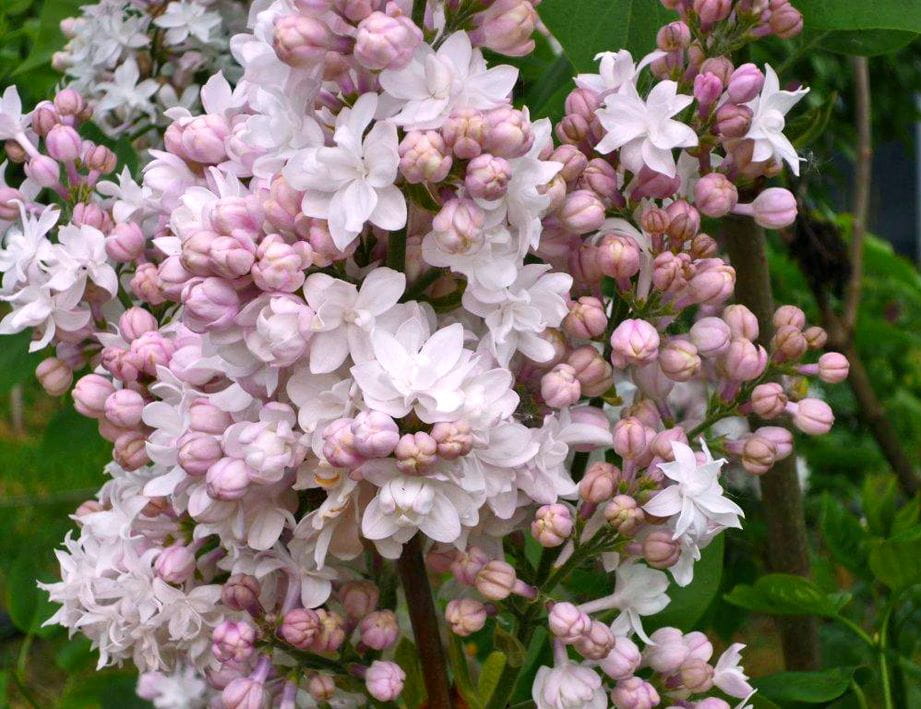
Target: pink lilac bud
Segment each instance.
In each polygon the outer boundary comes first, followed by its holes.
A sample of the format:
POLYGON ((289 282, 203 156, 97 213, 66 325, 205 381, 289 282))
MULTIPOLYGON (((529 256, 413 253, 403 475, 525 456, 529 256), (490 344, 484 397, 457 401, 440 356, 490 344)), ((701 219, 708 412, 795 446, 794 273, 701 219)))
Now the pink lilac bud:
POLYGON ((737 104, 744 104, 749 102, 759 95, 764 83, 764 74, 757 66, 751 63, 746 63, 736 68, 731 75, 727 88, 728 97, 731 102, 737 104))
POLYGON ((629 679, 640 665, 642 658, 639 650, 634 642, 625 636, 615 636, 614 644, 608 655, 599 662, 599 666, 608 677, 615 680, 629 679))
POLYGON ((251 657, 255 649, 256 631, 254 627, 245 621, 225 620, 216 626, 212 634, 212 650, 218 662, 242 662, 251 657))
POLYGON ((626 319, 617 326, 611 335, 610 342, 612 349, 611 360, 614 366, 622 369, 629 365, 641 365, 650 363, 656 359, 660 342, 660 337, 657 331, 649 322, 639 319, 626 319))
POLYGON ((584 501, 595 504, 599 504, 608 500, 612 497, 617 489, 621 472, 615 465, 599 461, 590 465, 579 484, 579 495, 584 501))
POLYGON ((25 167, 26 174, 36 183, 42 187, 52 188, 59 183, 60 173, 60 168, 57 162, 53 158, 43 155, 38 155, 29 160, 25 167))
POLYGON ((793 450, 793 436, 791 432, 785 428, 777 426, 764 426, 757 429, 753 434, 757 436, 769 440, 774 444, 776 451, 776 460, 782 460, 789 456, 793 450))
POLYGON ((827 332, 822 328, 818 326, 812 326, 803 331, 810 349, 820 349, 824 347, 827 341, 827 332))
POLYGON ((745 439, 741 452, 741 462, 746 471, 755 475, 760 475, 769 471, 777 459, 777 448, 771 440, 753 434, 745 439))
POLYGON ((213 464, 206 473, 206 485, 208 495, 214 499, 221 500, 238 500, 245 494, 250 481, 251 469, 243 460, 234 458, 225 457, 213 464))
POLYGON ((50 357, 45 359, 37 366, 35 374, 44 390, 51 396, 59 396, 64 394, 69 390, 73 380, 73 371, 65 362, 58 358, 50 357))
POLYGON ((764 419, 770 419, 775 418, 781 414, 785 409, 788 400, 782 386, 778 383, 770 382, 769 383, 761 384, 754 388, 751 395, 751 404, 752 410, 755 414, 764 419))
POLYGON ((463 253, 482 242, 485 219, 485 213, 476 203, 469 199, 450 199, 442 208, 432 221, 435 242, 446 251, 453 254, 463 253))
POLYGON ((364 463, 364 458, 357 451, 355 447, 355 438, 351 427, 354 419, 346 418, 340 418, 329 423, 323 431, 322 436, 324 442, 323 449, 323 455, 331 466, 353 469, 364 463))
POLYGON ((407 17, 401 14, 392 16, 376 10, 366 17, 358 24, 353 55, 358 63, 367 69, 374 71, 387 69, 398 70, 408 65, 416 48, 423 41, 422 31, 407 17))
POLYGON ((588 159, 583 152, 573 145, 564 144, 555 149, 548 157, 547 160, 561 164, 562 168, 559 173, 570 186, 581 176, 588 164, 588 159))
POLYGON ((687 24, 681 21, 674 21, 660 28, 657 34, 657 45, 659 49, 668 52, 685 49, 690 45, 691 39, 691 33, 687 24))
POLYGON ((496 601, 503 600, 512 594, 520 595, 527 598, 535 598, 537 590, 517 578, 513 567, 504 561, 494 560, 487 563, 476 576, 476 588, 486 599, 496 601))
POLYGON ((52 127, 45 138, 45 145, 49 155, 56 160, 63 162, 73 162, 81 156, 82 140, 76 130, 69 126, 58 124, 52 127))
POLYGON ((604 360, 600 352, 590 345, 586 345, 572 351, 567 358, 566 363, 574 369, 581 388, 582 395, 590 397, 600 396, 609 390, 613 383, 613 371, 611 365, 604 360))
POLYGON ((649 364, 636 367, 633 374, 635 382, 640 392, 650 399, 657 401, 664 401, 674 387, 674 381, 665 375, 660 366, 657 360, 649 364))
POLYGON ((792 325, 784 325, 777 329, 774 334, 771 341, 774 360, 780 362, 798 360, 808 349, 808 344, 800 329, 792 325))
POLYGON ((228 281, 218 278, 206 278, 199 282, 192 282, 182 292, 182 300, 184 307, 184 321, 187 327, 196 332, 225 329, 231 326, 240 309, 240 298, 233 286, 228 281))
POLYGON ((707 115, 712 107, 722 94, 723 90, 723 83, 720 78, 711 72, 703 72, 695 75, 693 86, 693 94, 699 105, 700 111, 702 115, 707 115))
POLYGON ((643 198, 664 199, 672 196, 680 189, 681 181, 679 177, 671 177, 654 171, 644 165, 635 177, 630 196, 636 201, 643 198))
POLYGON ((311 609, 298 608, 290 610, 285 614, 278 632, 285 641, 294 647, 305 650, 310 648, 320 631, 320 619, 318 613, 311 609))
POLYGON ((448 148, 452 150, 458 158, 469 160, 480 155, 491 129, 484 115, 475 109, 462 109, 452 114, 441 128, 442 135, 448 148))
POLYGON ((182 127, 181 139, 182 153, 187 159, 202 164, 215 165, 224 161, 227 157, 225 142, 229 135, 229 127, 225 119, 221 116, 208 114, 193 118, 182 127))
POLYGON ((459 582, 465 585, 475 585, 477 575, 485 566, 490 560, 483 550, 476 546, 472 546, 467 548, 465 552, 460 552, 452 563, 450 568, 451 572, 459 582))
POLYGON ((702 361, 694 344, 683 338, 672 338, 659 351, 659 365, 666 376, 675 381, 689 381, 698 375, 702 365, 702 361))
POLYGON ((71 220, 73 224, 79 226, 85 225, 93 227, 101 231, 106 232, 112 227, 111 219, 107 211, 99 205, 94 203, 82 203, 75 204, 71 220))
POLYGON ((766 366, 766 354, 763 349, 747 339, 739 337, 733 339, 721 362, 722 370, 726 377, 732 381, 739 382, 751 381, 757 378, 763 373, 766 366))
POLYGON ((313 255, 312 249, 306 242, 300 241, 289 245, 279 234, 269 234, 259 245, 256 251, 251 273, 255 285, 264 291, 278 291, 289 293, 296 291, 303 285, 305 278, 304 269, 312 265, 313 255))
POLYGON ((632 416, 621 419, 614 424, 613 431, 613 447, 616 453, 626 460, 635 460, 641 458, 646 452, 654 434, 640 419, 632 416))
POLYGON ((465 421, 460 420, 452 422, 439 422, 434 425, 430 435, 437 445, 437 455, 446 460, 452 460, 468 454, 472 450, 473 438, 469 424, 465 421))
POLYGON ((259 600, 260 588, 258 580, 251 575, 235 574, 227 580, 222 588, 221 597, 222 602, 234 611, 247 611, 254 615, 261 613, 261 606, 259 600))
POLYGON ((592 296, 584 296, 570 306, 569 312, 563 322, 563 330, 572 337, 583 339, 590 339, 601 336, 607 329, 608 321, 603 304, 599 299, 592 296))
POLYGON ((137 367, 150 376, 156 376, 158 367, 167 365, 175 349, 173 342, 167 339, 158 331, 148 331, 143 333, 131 342, 129 350, 129 355, 132 361, 137 367))
POLYGON ((131 389, 121 389, 113 392, 106 400, 104 407, 105 417, 115 425, 125 428, 131 428, 140 424, 142 412, 146 403, 141 394, 131 389))
POLYGON ((565 643, 572 644, 580 637, 591 630, 592 619, 584 612, 580 610, 573 604, 569 602, 558 602, 553 604, 548 615, 548 623, 551 633, 565 643))
POLYGON ((645 537, 642 543, 642 553, 644 558, 649 566, 656 569, 665 569, 675 565, 680 557, 681 549, 679 542, 673 538, 671 532, 663 530, 654 530, 645 537))
POLYGON ((772 321, 775 328, 779 328, 788 325, 801 330, 806 327, 806 317, 804 312, 799 307, 791 305, 783 305, 776 310, 773 316, 772 321))
POLYGON ((32 114, 31 127, 39 137, 43 137, 47 135, 53 127, 61 123, 61 116, 50 102, 46 101, 42 101, 34 107, 32 114))
POLYGON ((585 234, 599 229, 604 221, 605 217, 605 207, 599 198, 594 192, 587 190, 576 190, 568 195, 564 204, 557 215, 562 225, 570 231, 576 234, 585 234))
POLYGON ((145 237, 139 226, 133 222, 116 224, 106 239, 105 244, 106 254, 114 261, 120 263, 128 263, 137 259, 143 253, 145 242, 145 237))
POLYGON ((845 356, 836 352, 829 352, 822 355, 819 359, 817 372, 820 379, 827 383, 839 383, 847 379, 849 372, 849 362, 845 356))
POLYGON ((754 112, 748 106, 726 103, 719 107, 716 112, 715 128, 719 136, 726 139, 741 138, 745 136, 750 128, 754 112))
POLYGON ((16 202, 26 202, 27 200, 20 190, 6 186, 0 186, 0 219, 7 221, 12 221, 19 217, 19 206, 16 202))
POLYGON ((697 13, 703 23, 711 24, 726 19, 729 15, 732 5, 731 0, 694 0, 693 5, 694 12, 697 13))
POLYGON ((695 198, 695 204, 700 212, 706 216, 716 218, 722 217, 731 212, 738 202, 738 191, 734 184, 723 174, 714 172, 704 176, 698 181, 694 188, 695 198))
POLYGON ((606 520, 620 534, 626 537, 631 537, 637 532, 645 520, 645 515, 634 498, 626 495, 616 495, 605 507, 603 512, 606 520))
POLYGON ((713 667, 703 660, 695 658, 691 658, 682 665, 679 672, 682 685, 688 690, 695 694, 709 691, 713 685, 713 678, 714 672, 713 667))
POLYGON ((445 610, 445 618, 453 633, 461 637, 466 637, 482 629, 485 625, 488 615, 484 604, 474 599, 465 598, 449 600, 445 610))
POLYGON ((188 426, 191 431, 216 435, 222 435, 233 422, 230 414, 218 408, 205 398, 199 398, 192 402, 188 410, 189 421, 188 426))
POLYGON ((565 542, 572 532, 573 526, 573 518, 569 508, 562 504, 542 505, 535 513, 535 518, 531 524, 531 534, 544 548, 551 548, 559 546, 565 542))
POLYGON ((60 91, 56 94, 53 101, 55 110, 62 116, 77 116, 84 112, 86 108, 86 103, 80 93, 73 89, 67 88, 60 91))
POLYGON ((120 316, 118 324, 119 328, 119 332, 125 340, 129 343, 148 332, 155 331, 159 328, 156 318, 148 311, 142 308, 134 306, 128 309, 120 316))
POLYGON ((196 569, 196 558, 192 547, 180 544, 175 544, 162 550, 155 560, 154 569, 157 575, 167 583, 180 584, 191 578, 196 569))
POLYGON ((268 700, 264 680, 247 677, 238 677, 230 682, 223 690, 221 694, 222 709, 262 709, 268 700))
POLYGON ((671 627, 663 627, 653 632, 650 636, 653 643, 647 645, 644 651, 644 662, 656 672, 665 675, 675 674, 689 656, 689 649, 684 641, 684 636, 679 629, 671 627))
POLYGON ((126 470, 136 470, 149 462, 146 452, 146 437, 144 433, 139 431, 126 431, 115 438, 113 449, 113 457, 118 464, 126 470))
POLYGON ((639 273, 641 252, 636 240, 629 236, 615 233, 610 233, 603 236, 598 244, 597 251, 598 267, 604 275, 617 279, 628 279, 639 273))
POLYGON ((320 621, 319 631, 311 649, 317 652, 336 652, 345 640, 345 627, 344 620, 337 613, 322 609, 316 611, 320 621))
POLYGON ((404 671, 394 662, 375 660, 368 668, 365 674, 365 682, 368 693, 376 700, 384 702, 391 702, 398 698, 403 689, 406 676, 404 671))
POLYGON ((84 150, 83 157, 83 161, 88 169, 98 171, 99 173, 106 174, 114 171, 117 165, 117 157, 114 152, 105 146, 99 145, 91 145, 91 147, 84 150))
POLYGON ((830 430, 834 422, 834 415, 828 404, 821 400, 812 398, 806 398, 796 403, 791 402, 787 403, 787 411, 792 414, 794 424, 799 430, 808 435, 824 435, 830 430))
POLYGON ((579 186, 591 190, 597 194, 606 207, 622 206, 623 197, 619 190, 617 174, 613 167, 605 160, 597 158, 590 161, 582 172, 579 182, 579 186))
POLYGON ((530 121, 522 111, 507 106, 490 110, 485 116, 488 127, 483 144, 483 150, 504 159, 511 159, 524 156, 531 148, 534 142, 534 136, 530 121))
POLYGON ((350 424, 352 438, 351 446, 359 456, 367 458, 381 458, 389 456, 397 445, 400 439, 398 426, 391 417, 383 413, 371 410, 360 412, 350 424))
POLYGON ((674 239, 681 241, 687 241, 697 234, 700 229, 700 214, 698 210, 683 200, 677 200, 668 205, 665 211, 669 218, 669 224, 665 232, 674 239))
POLYGON ((759 335, 759 324, 757 318, 746 306, 739 304, 734 304, 727 307, 723 310, 722 317, 723 321, 728 325, 733 338, 743 338, 755 341, 759 335))
POLYGON ((231 280, 248 274, 252 268, 256 258, 256 246, 252 239, 244 233, 238 232, 236 236, 218 236, 209 244, 208 255, 208 264, 212 273, 231 280))
POLYGON ((699 70, 700 74, 709 72, 714 74, 721 80, 724 85, 727 84, 735 67, 729 58, 725 56, 707 57, 701 64, 699 70))
POLYGON ((337 592, 337 596, 345 611, 347 617, 351 620, 357 620, 373 612, 377 607, 380 596, 380 592, 377 586, 372 581, 364 580, 353 580, 345 583, 337 592))
POLYGON ((651 709, 659 705, 661 699, 654 686, 639 677, 634 676, 618 681, 611 693, 611 699, 616 707, 624 709, 651 709))
MULTIPOLYGON (((400 171, 409 183, 414 184, 426 182, 440 182, 446 178, 451 169, 453 162, 450 152, 441 134, 436 131, 412 131, 407 134, 399 145, 400 163, 400 171)), ((508 178, 506 169, 505 182, 508 178)), ((470 174, 470 170, 468 166, 468 179, 470 174)))
POLYGON ((92 418, 102 418, 105 413, 105 402, 114 391, 114 385, 103 376, 95 374, 89 374, 80 378, 77 382, 72 393, 76 409, 80 414, 92 418))
POLYGON ((570 406, 578 401, 581 395, 581 387, 574 368, 567 364, 559 364, 541 377, 541 395, 545 403, 552 408, 562 408, 570 406))
POLYGON ((578 653, 588 660, 598 661, 604 659, 614 647, 614 636, 608 626, 598 621, 593 621, 588 632, 580 636, 573 644, 578 653))
MULTIPOLYGON (((795 221, 797 214, 797 208, 796 199, 790 191, 784 188, 771 187, 760 193, 749 207, 751 215, 760 226, 770 229, 779 229, 789 226, 795 221)), ((748 209, 740 213, 749 213, 748 209)), ((736 211, 742 206, 738 204, 736 211)))
POLYGON ((471 197, 491 201, 499 200, 506 194, 511 173, 510 165, 505 159, 496 157, 489 153, 483 153, 468 163, 464 184, 471 197))
POLYGON ((403 435, 398 442, 394 450, 397 469, 407 474, 423 474, 437 462, 437 443, 430 434, 421 431, 416 433, 408 433, 403 435))
POLYGON ((223 451, 218 439, 211 435, 191 432, 181 437, 179 450, 177 455, 179 464, 189 475, 204 475, 210 467, 219 461, 223 456, 223 451))
POLYGON ((295 67, 307 67, 322 62, 330 50, 344 49, 348 52, 348 43, 344 42, 345 38, 337 37, 331 33, 329 27, 317 18, 300 15, 286 15, 278 18, 275 24, 273 46, 277 55, 281 61, 295 67))
POLYGON ((672 447, 672 442, 679 442, 688 445, 688 440, 687 435, 682 427, 678 426, 673 428, 663 430, 655 434, 650 444, 650 449, 653 455, 666 461, 670 461, 674 460, 674 453, 672 447))
POLYGON ((369 648, 380 651, 394 646, 399 637, 399 626, 395 614, 389 610, 379 610, 366 615, 359 624, 359 630, 362 643, 369 648))
POLYGON ((803 25, 803 18, 801 13, 797 9, 787 2, 776 8, 772 6, 771 16, 769 21, 771 29, 775 35, 782 39, 788 39, 797 35, 802 31, 803 25))
POLYGON ((532 37, 539 22, 538 16, 532 0, 494 0, 484 11, 476 13, 473 18, 474 28, 470 33, 470 39, 474 44, 508 56, 520 57, 529 54, 534 50, 535 42, 532 37))
POLYGON ((336 690, 334 679, 330 675, 316 673, 311 675, 307 685, 307 690, 313 700, 319 702, 326 702, 335 696, 336 690))

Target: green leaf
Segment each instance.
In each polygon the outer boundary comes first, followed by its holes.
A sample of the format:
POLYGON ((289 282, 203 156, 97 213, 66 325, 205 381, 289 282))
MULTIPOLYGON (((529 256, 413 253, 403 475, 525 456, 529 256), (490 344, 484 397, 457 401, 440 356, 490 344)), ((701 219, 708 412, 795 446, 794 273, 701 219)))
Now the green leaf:
POLYGON ((875 577, 894 591, 902 590, 921 582, 921 555, 919 551, 921 534, 911 533, 887 540, 882 540, 872 543, 869 554, 869 565, 875 577))
POLYGON ((864 479, 862 490, 862 502, 869 529, 872 534, 882 537, 889 537, 896 509, 897 481, 893 475, 886 473, 869 475, 864 479))
POLYGON ((36 40, 29 55, 11 75, 20 76, 32 70, 49 64, 53 54, 64 46, 66 40, 60 29, 61 20, 79 14, 79 9, 84 0, 46 0, 42 6, 36 40))
POLYGON ((644 620, 644 629, 648 632, 667 626, 679 627, 686 630, 692 629, 704 614, 718 592, 722 576, 725 538, 720 534, 702 551, 701 558, 694 566, 694 581, 684 588, 672 583, 667 593, 670 599, 669 605, 661 612, 644 620))
POLYGON ((836 667, 826 670, 811 672, 782 672, 751 680, 751 684, 768 699, 780 703, 788 702, 823 703, 833 701, 848 691, 857 668, 851 667, 836 667))
POLYGON ((92 648, 89 639, 81 635, 69 640, 62 645, 55 655, 55 664, 61 669, 70 674, 82 671, 91 670, 95 664, 96 653, 92 648))
POLYGON ((833 559, 839 564, 856 574, 864 576, 868 573, 866 544, 868 536, 856 516, 852 514, 839 502, 826 493, 823 497, 820 520, 820 531, 833 559))
POLYGON ((402 668, 406 675, 403 690, 400 697, 401 703, 410 709, 417 709, 426 701, 427 697, 421 666, 418 657, 417 649, 412 641, 405 637, 399 642, 394 654, 394 660, 402 668))
POLYGON ((533 633, 523 667, 518 674, 510 701, 514 704, 526 701, 530 698, 534 678, 539 667, 543 665, 552 665, 553 661, 551 644, 548 640, 548 632, 544 626, 539 626, 533 633))
POLYGON ((522 666, 525 660, 526 650, 521 643, 516 637, 497 625, 495 630, 494 639, 494 646, 505 654, 509 667, 517 668, 522 666))
POLYGON ((833 112, 837 97, 837 92, 831 92, 827 99, 820 105, 811 109, 806 113, 790 121, 787 133, 791 141, 797 149, 801 150, 815 142, 826 130, 833 112))
POLYGON ((543 21, 563 47, 564 51, 577 71, 591 71, 595 69, 595 55, 604 51, 614 51, 624 48, 630 50, 636 59, 654 49, 656 33, 660 26, 676 18, 675 14, 665 9, 658 0, 544 0, 537 9, 543 21))
POLYGON ((34 377, 34 370, 42 358, 40 353, 30 353, 28 349, 31 338, 31 331, 24 332, 6 336, 0 336, 0 395, 6 394, 13 386, 24 382, 34 377))
POLYGON ((725 597, 728 602, 755 612, 776 615, 813 615, 833 618, 850 599, 850 594, 826 594, 819 589, 809 580, 798 576, 785 574, 769 574, 758 579, 753 586, 742 584, 737 586, 725 597))
POLYGON ((88 675, 73 683, 70 690, 56 703, 56 709, 149 709, 151 705, 136 695, 137 673, 121 670, 115 670, 88 675))
POLYGON ((55 626, 42 627, 43 623, 55 612, 56 606, 49 601, 47 593, 36 586, 37 567, 35 554, 30 550, 26 550, 17 557, 10 567, 5 581, 6 593, 6 608, 12 622, 22 633, 47 636, 57 631, 55 626))
POLYGON ((507 656, 502 652, 493 650, 483 663, 477 685, 478 693, 483 705, 488 704, 496 689, 502 676, 507 664, 507 656))
POLYGON ((811 29, 824 30, 855 30, 860 31, 886 29, 921 33, 921 3, 911 0, 838 0, 797 0, 795 6, 803 14, 805 26, 811 29))
POLYGON ((915 497, 897 510, 894 516, 891 530, 893 536, 910 533, 916 528, 921 517, 921 498, 915 497))
POLYGON ((828 51, 840 54, 864 56, 873 56, 895 52, 905 47, 917 38, 918 34, 909 31, 891 30, 853 30, 851 31, 836 31, 828 33, 819 43, 820 47, 828 51))

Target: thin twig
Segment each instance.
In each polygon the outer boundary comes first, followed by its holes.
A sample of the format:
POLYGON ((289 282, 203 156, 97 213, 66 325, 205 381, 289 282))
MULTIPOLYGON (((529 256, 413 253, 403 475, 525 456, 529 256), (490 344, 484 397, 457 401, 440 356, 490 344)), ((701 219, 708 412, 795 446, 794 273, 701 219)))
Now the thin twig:
POLYGON ((852 333, 856 322, 861 294, 864 242, 870 198, 872 173, 872 144, 871 123, 872 117, 870 83, 867 57, 852 57, 855 87, 855 120, 857 132, 857 150, 855 158, 855 169, 852 211, 853 215, 853 223, 849 249, 851 272, 845 295, 842 317, 844 327, 849 336, 852 333))

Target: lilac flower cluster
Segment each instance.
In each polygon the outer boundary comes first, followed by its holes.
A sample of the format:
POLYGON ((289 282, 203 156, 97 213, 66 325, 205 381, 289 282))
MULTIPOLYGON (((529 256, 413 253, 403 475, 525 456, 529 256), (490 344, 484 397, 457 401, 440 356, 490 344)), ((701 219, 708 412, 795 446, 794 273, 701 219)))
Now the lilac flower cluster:
MULTIPOLYGON (((531 0, 273 0, 253 4, 248 31, 229 40, 240 80, 214 74, 201 89, 202 113, 177 106, 139 181, 124 170, 113 179, 115 156, 76 134, 79 121, 133 104, 68 89, 24 114, 14 88, 0 102, 0 139, 29 177, 20 187, 0 187, 2 297, 13 306, 0 331, 34 330, 33 349, 57 348, 36 373, 52 395, 72 390, 75 405, 114 446, 109 482, 74 515, 80 529, 59 554, 63 580, 45 586, 61 608, 51 620, 90 637, 104 664, 130 660, 144 673, 138 691, 161 706, 350 706, 398 698, 406 679, 393 650, 409 628, 396 598, 393 565, 410 541, 423 539, 451 633, 468 637, 502 615, 526 641, 538 622, 549 628, 555 663, 537 672, 532 694, 539 709, 575 707, 729 706, 712 692, 743 699, 751 693, 734 644, 712 665, 713 648, 703 635, 665 627, 647 636, 642 620, 667 606, 669 579, 687 586, 703 548, 744 516, 722 485, 728 462, 759 476, 793 452, 793 435, 780 424, 747 429, 744 415, 787 419, 809 436, 827 432, 834 418, 825 402, 805 396, 806 375, 834 383, 847 376, 847 360, 833 352, 804 363, 826 338, 796 307, 778 308, 772 341, 761 346, 756 316, 731 300, 736 273, 701 227, 710 219, 750 217, 770 229, 789 225, 797 212, 791 193, 763 183, 800 159, 783 133, 784 116, 806 91, 783 91, 772 68, 732 64, 727 52, 761 35, 798 32, 799 16, 786 0, 668 0, 682 17, 659 31, 657 50, 636 62, 627 51, 599 55, 599 73, 579 75, 556 129, 510 103, 517 69, 487 63, 482 49, 517 57, 531 51, 538 18, 531 0), (574 598, 561 584, 572 569, 597 557, 614 579, 610 594, 597 598, 574 598), (524 569, 524 533, 536 540, 547 563, 524 569)), ((170 45, 209 38, 213 10, 181 0, 152 20, 170 45)), ((120 21, 136 22, 133 5, 120 21)))

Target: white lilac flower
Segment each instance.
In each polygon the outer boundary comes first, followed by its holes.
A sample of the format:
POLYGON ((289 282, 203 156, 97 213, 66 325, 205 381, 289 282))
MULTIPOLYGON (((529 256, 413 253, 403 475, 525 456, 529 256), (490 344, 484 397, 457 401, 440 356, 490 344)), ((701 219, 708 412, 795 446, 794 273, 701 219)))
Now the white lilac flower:
POLYGON ((169 3, 164 13, 158 16, 154 21, 155 25, 167 30, 163 38, 167 44, 174 45, 182 43, 191 35, 202 42, 207 42, 213 29, 221 24, 221 16, 214 12, 209 12, 203 4, 180 0, 169 3))
POLYGON ((359 289, 354 285, 322 273, 310 274, 304 285, 305 300, 315 314, 310 326, 314 334, 311 341, 310 362, 311 371, 318 373, 332 372, 342 365, 350 353, 355 363, 372 359, 370 334, 374 327, 376 318, 386 313, 395 305, 403 294, 406 283, 405 275, 388 268, 377 268, 369 273, 359 289))
POLYGON ((489 345, 499 364, 506 365, 517 350, 536 362, 548 361, 554 354, 553 346, 539 335, 548 327, 558 327, 568 312, 566 298, 572 285, 572 277, 563 273, 549 273, 551 266, 543 264, 530 264, 522 267, 513 283, 501 290, 488 290, 471 286, 464 292, 463 305, 467 310, 483 318, 489 330, 489 345))
POLYGON ((713 679, 714 685, 730 696, 742 699, 746 698, 752 694, 755 689, 748 683, 748 678, 740 664, 741 651, 746 645, 739 643, 734 643, 722 653, 715 666, 713 679))
POLYGON ((65 291, 77 285, 82 285, 87 279, 113 297, 118 292, 118 279, 114 269, 108 262, 105 249, 105 235, 96 228, 86 224, 78 226, 70 224, 58 230, 58 244, 53 245, 45 257, 44 266, 49 275, 47 286, 57 291, 65 291))
POLYGON ((631 54, 628 50, 622 49, 616 52, 601 52, 593 58, 599 62, 599 74, 578 74, 574 80, 577 86, 597 93, 602 99, 611 93, 616 93, 630 84, 635 83, 636 77, 641 70, 666 53, 659 50, 652 52, 641 59, 639 63, 635 63, 631 54))
POLYGON ((6 140, 13 139, 23 134, 30 124, 31 114, 23 114, 21 100, 16 86, 11 85, 6 88, 0 98, 0 140, 6 140))
POLYGON ((25 285, 36 276, 34 272, 40 263, 50 255, 52 244, 47 235, 56 224, 60 214, 59 209, 52 205, 46 205, 38 216, 32 216, 20 203, 20 221, 6 231, 2 241, 3 248, 0 252, 0 270, 3 274, 2 283, 2 292, 8 294, 13 292, 17 287, 25 285))
POLYGON ((621 92, 608 95, 602 108, 596 114, 607 133, 597 146, 597 151, 603 154, 620 149, 620 160, 629 171, 636 173, 644 166, 673 178, 677 172, 673 149, 697 146, 697 134, 688 126, 672 118, 693 103, 693 97, 677 93, 678 86, 676 82, 668 80, 657 83, 644 102, 631 82, 621 92))
POLYGON ((438 128, 455 109, 468 108, 487 110, 505 104, 517 78, 518 71, 509 65, 488 68, 480 50, 472 47, 469 37, 465 32, 456 32, 448 37, 436 51, 429 44, 420 44, 411 63, 403 69, 383 71, 380 76, 381 88, 402 107, 393 119, 395 123, 408 129, 425 129, 438 128))
POLYGON ((808 92, 809 88, 801 88, 794 91, 780 90, 778 76, 771 66, 766 64, 764 84, 760 95, 747 104, 753 112, 751 125, 748 132, 744 137, 754 142, 752 160, 758 162, 776 158, 786 161, 794 174, 798 176, 800 159, 793 145, 783 133, 785 125, 785 116, 808 92))
POLYGON ((337 117, 334 137, 335 147, 318 147, 305 149, 295 154, 284 168, 283 173, 288 182, 297 189, 306 190, 302 205, 303 212, 309 216, 328 220, 331 237, 338 248, 343 249, 350 245, 368 222, 388 231, 399 230, 406 225, 407 211, 404 195, 395 185, 399 162, 397 128, 392 122, 379 121, 365 134, 377 111, 378 99, 377 94, 363 94, 350 109, 343 109, 337 117))
POLYGON ((713 523, 722 527, 741 527, 739 517, 745 516, 741 508, 725 496, 718 480, 721 467, 727 462, 723 459, 714 460, 704 443, 706 461, 699 465, 692 449, 681 442, 671 442, 675 460, 668 463, 660 463, 659 467, 666 476, 675 482, 657 493, 642 509, 654 516, 667 518, 677 516, 674 522, 674 538, 677 539, 688 532, 698 539, 705 537, 713 523))
POLYGON ((641 617, 657 613, 668 605, 670 599, 666 593, 669 583, 667 575, 662 571, 651 569, 641 563, 626 563, 618 566, 615 573, 615 589, 611 595, 582 604, 578 607, 584 612, 590 613, 617 608, 621 612, 611 625, 611 632, 616 636, 628 635, 635 633, 648 645, 651 641, 643 629, 641 617))
POLYGON ((159 88, 157 81, 149 78, 140 81, 140 72, 136 61, 132 55, 115 70, 111 81, 100 82, 97 87, 102 94, 94 109, 97 116, 102 116, 110 111, 116 111, 123 125, 139 114, 152 115, 154 108, 151 98, 159 88))
POLYGON ((601 678, 594 669, 566 660, 551 668, 544 665, 538 669, 532 688, 532 697, 537 709, 604 709, 609 705, 601 678))
POLYGON ((3 299, 13 304, 13 309, 0 320, 0 334, 5 335, 20 332, 27 328, 33 328, 41 333, 40 337, 31 341, 29 351, 37 351, 49 344, 58 329, 67 332, 76 332, 91 322, 91 313, 89 309, 81 305, 84 287, 81 282, 66 290, 55 294, 43 285, 29 285, 3 299))

